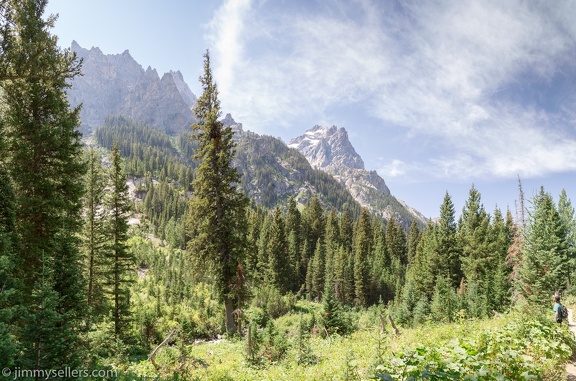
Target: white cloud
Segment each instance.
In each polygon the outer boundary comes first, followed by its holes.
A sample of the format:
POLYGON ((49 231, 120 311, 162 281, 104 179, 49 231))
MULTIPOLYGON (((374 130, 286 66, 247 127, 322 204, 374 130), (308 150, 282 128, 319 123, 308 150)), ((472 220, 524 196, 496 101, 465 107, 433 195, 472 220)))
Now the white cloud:
MULTIPOLYGON (((217 73, 223 106, 248 128, 262 133, 272 129, 297 127, 292 136, 300 134, 309 126, 296 124, 303 118, 330 120, 329 108, 358 109, 382 120, 383 124, 404 128, 414 145, 422 135, 437 142, 436 156, 407 167, 408 150, 390 153, 396 160, 381 168, 386 176, 411 176, 415 171, 444 178, 469 178, 495 176, 535 175, 576 169, 576 143, 564 123, 574 124, 576 118, 571 106, 558 105, 572 114, 559 117, 537 106, 521 104, 524 81, 533 81, 538 85, 549 85, 561 65, 572 65, 576 38, 576 5, 568 1, 542 2, 473 0, 421 2, 337 1, 307 3, 309 7, 274 7, 272 2, 252 7, 250 1, 228 1, 224 3, 211 23, 217 52, 217 73), (507 98, 506 94, 514 94, 517 98, 507 98)), ((573 92, 565 101, 576 98, 573 92)), ((350 130, 363 127, 348 125, 350 130)))
POLYGON ((406 170, 406 165, 402 160, 395 159, 390 162, 382 164, 378 171, 382 175, 386 178, 391 178, 399 176, 404 175, 406 170))
POLYGON ((245 26, 245 16, 249 12, 251 4, 251 0, 226 0, 218 10, 209 24, 208 27, 212 34, 208 38, 214 44, 215 54, 218 58, 218 62, 214 71, 214 75, 217 81, 220 93, 225 97, 230 93, 230 88, 235 82, 235 63, 242 60, 244 52, 242 38, 245 26))

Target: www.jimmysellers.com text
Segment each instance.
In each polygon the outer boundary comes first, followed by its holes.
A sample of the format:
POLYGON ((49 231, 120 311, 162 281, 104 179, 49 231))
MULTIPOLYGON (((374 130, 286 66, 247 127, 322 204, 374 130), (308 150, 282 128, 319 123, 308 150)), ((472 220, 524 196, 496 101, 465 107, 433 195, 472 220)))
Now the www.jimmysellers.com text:
POLYGON ((35 378, 46 379, 44 380, 59 378, 80 378, 78 377, 99 379, 108 378, 117 378, 117 371, 112 369, 100 369, 96 370, 82 369, 72 369, 68 367, 61 369, 23 369, 19 367, 7 368, 2 369, 2 376, 6 379, 19 380, 17 379, 35 378))

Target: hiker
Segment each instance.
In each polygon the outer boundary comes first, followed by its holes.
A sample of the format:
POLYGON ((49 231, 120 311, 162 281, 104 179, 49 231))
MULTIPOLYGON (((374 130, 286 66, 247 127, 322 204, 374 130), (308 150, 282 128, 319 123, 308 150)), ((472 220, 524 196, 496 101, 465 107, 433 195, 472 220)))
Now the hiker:
POLYGON ((555 301, 553 308, 555 321, 559 323, 562 323, 563 317, 562 310, 562 306, 560 303, 560 296, 558 295, 554 295, 554 303, 555 301))

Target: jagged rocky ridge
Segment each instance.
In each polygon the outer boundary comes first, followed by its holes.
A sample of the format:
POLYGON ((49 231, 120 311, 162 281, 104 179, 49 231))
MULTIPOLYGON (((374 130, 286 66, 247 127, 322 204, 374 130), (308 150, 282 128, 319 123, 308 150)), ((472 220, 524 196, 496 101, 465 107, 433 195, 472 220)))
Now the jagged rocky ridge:
POLYGON ((427 222, 425 217, 399 200, 392 196, 384 180, 376 171, 367 171, 361 157, 357 153, 349 140, 347 132, 344 128, 333 127, 324 127, 317 125, 302 135, 291 140, 288 147, 296 149, 303 154, 313 167, 327 172, 347 188, 354 198, 364 207, 368 209, 373 213, 387 219, 394 217, 404 224, 410 223, 406 219, 412 218, 423 224, 427 222))
MULTIPOLYGON (((259 204, 270 208, 292 196, 303 204, 314 194, 319 194, 325 203, 341 211, 344 207, 355 210, 361 205, 386 219, 394 216, 406 227, 413 218, 422 224, 426 221, 419 213, 392 196, 383 179, 374 171, 366 171, 362 159, 353 148, 344 129, 335 127, 327 128, 317 126, 300 137, 293 139, 289 147, 280 140, 269 136, 263 136, 247 131, 228 114, 223 120, 224 124, 235 129, 238 142, 236 164, 243 173, 242 187, 250 198, 259 204)), ((146 71, 131 56, 127 50, 121 54, 106 55, 98 48, 84 49, 74 41, 71 47, 83 61, 83 75, 74 79, 68 94, 72 107, 82 103, 81 117, 82 121, 81 130, 86 136, 103 124, 107 116, 120 115, 138 121, 169 134, 176 134, 188 131, 194 120, 192 109, 196 98, 184 81, 181 73, 172 71, 160 77, 157 72, 149 67, 146 71)))
POLYGON ((250 199, 265 207, 272 208, 278 203, 284 203, 293 196, 297 203, 304 204, 317 194, 324 204, 339 210, 347 209, 354 214, 359 214, 360 206, 345 188, 331 176, 324 171, 313 168, 303 155, 289 147, 279 139, 271 136, 261 135, 248 131, 244 131, 241 123, 236 122, 228 113, 223 120, 224 126, 230 126, 235 133, 236 147, 236 155, 234 164, 242 174, 241 187, 250 199))
POLYGON ((88 134, 103 123, 108 115, 121 115, 144 122, 152 127, 170 133, 186 130, 194 120, 192 109, 196 98, 184 81, 182 74, 178 71, 171 71, 160 77, 156 70, 149 67, 145 70, 133 59, 127 50, 120 54, 110 55, 104 54, 99 48, 83 49, 75 40, 70 48, 83 60, 82 71, 83 75, 75 78, 68 92, 68 96, 72 106, 83 104, 81 112, 81 132, 88 134))

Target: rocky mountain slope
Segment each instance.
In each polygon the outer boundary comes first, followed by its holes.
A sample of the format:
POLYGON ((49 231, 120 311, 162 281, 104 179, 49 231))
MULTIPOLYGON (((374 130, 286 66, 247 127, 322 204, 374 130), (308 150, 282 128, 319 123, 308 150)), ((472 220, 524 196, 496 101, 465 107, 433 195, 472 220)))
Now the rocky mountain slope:
MULTIPOLYGON (((421 215, 392 196, 383 179, 374 171, 365 171, 363 159, 356 152, 350 142, 345 129, 336 127, 326 128, 317 126, 291 141, 289 147, 279 139, 246 131, 228 114, 222 122, 236 130, 237 146, 236 164, 243 174, 242 185, 247 195, 257 203, 270 208, 292 196, 303 204, 317 193, 326 204, 340 210, 347 208, 357 213, 360 204, 377 215, 387 219, 393 216, 406 227, 415 219, 422 224, 426 221, 421 215)), ((85 49, 73 41, 72 48, 83 61, 83 75, 74 79, 68 94, 72 106, 83 104, 81 113, 82 123, 81 130, 87 136, 97 127, 103 125, 108 116, 121 116, 139 122, 170 135, 186 134, 194 120, 192 109, 196 98, 184 81, 180 72, 169 72, 160 77, 157 72, 149 67, 146 71, 132 58, 127 50, 121 54, 107 55, 97 48, 85 49)))
MULTIPOLYGON (((290 197, 303 206, 316 195, 326 208, 339 211, 348 210, 354 218, 360 215, 361 207, 344 187, 326 172, 312 168, 304 156, 297 151, 289 148, 279 139, 243 130, 241 124, 235 122, 228 113, 223 122, 235 131, 236 155, 233 163, 242 175, 239 187, 255 204, 271 209, 278 205, 286 205, 290 197)), ((196 163, 191 160, 196 144, 191 131, 181 132, 178 136, 170 135, 141 123, 122 117, 113 117, 106 120, 104 125, 97 129, 95 137, 98 144, 108 149, 112 148, 114 142, 118 142, 121 154, 125 157, 129 176, 135 179, 135 183, 141 184, 142 177, 151 176, 156 182, 166 181, 170 184, 189 184, 193 175, 188 176, 182 166, 195 169, 196 163)), ((140 199, 147 191, 140 191, 140 199)))
POLYGON ((230 126, 235 132, 235 137, 237 145, 234 164, 242 174, 241 187, 251 200, 266 207, 272 208, 278 203, 285 203, 289 198, 293 197, 297 203, 304 204, 311 200, 314 195, 318 195, 323 203, 338 210, 347 209, 355 215, 359 213, 361 207, 345 187, 324 171, 313 168, 302 154, 295 150, 290 149, 286 144, 279 139, 271 136, 261 135, 248 131, 244 131, 241 123, 237 123, 229 113, 223 120, 224 126, 230 126))
POLYGON ((72 107, 82 103, 81 117, 82 121, 81 130, 85 135, 102 124, 108 115, 123 115, 143 122, 155 128, 170 133, 186 130, 194 120, 192 109, 196 98, 184 81, 180 71, 165 73, 161 78, 157 72, 149 67, 145 70, 133 59, 127 50, 121 54, 111 55, 104 54, 99 48, 84 49, 74 41, 71 47, 83 61, 82 71, 83 75, 75 78, 68 95, 72 107))
POLYGON ((348 189, 352 196, 364 207, 368 209, 373 213, 388 219, 393 216, 406 224, 411 217, 424 224, 426 221, 425 217, 392 196, 384 180, 374 171, 367 171, 361 157, 357 153, 349 140, 347 132, 344 128, 332 127, 323 127, 317 125, 300 136, 293 139, 289 142, 289 147, 296 149, 303 154, 312 166, 317 169, 322 170, 330 174, 348 189))

